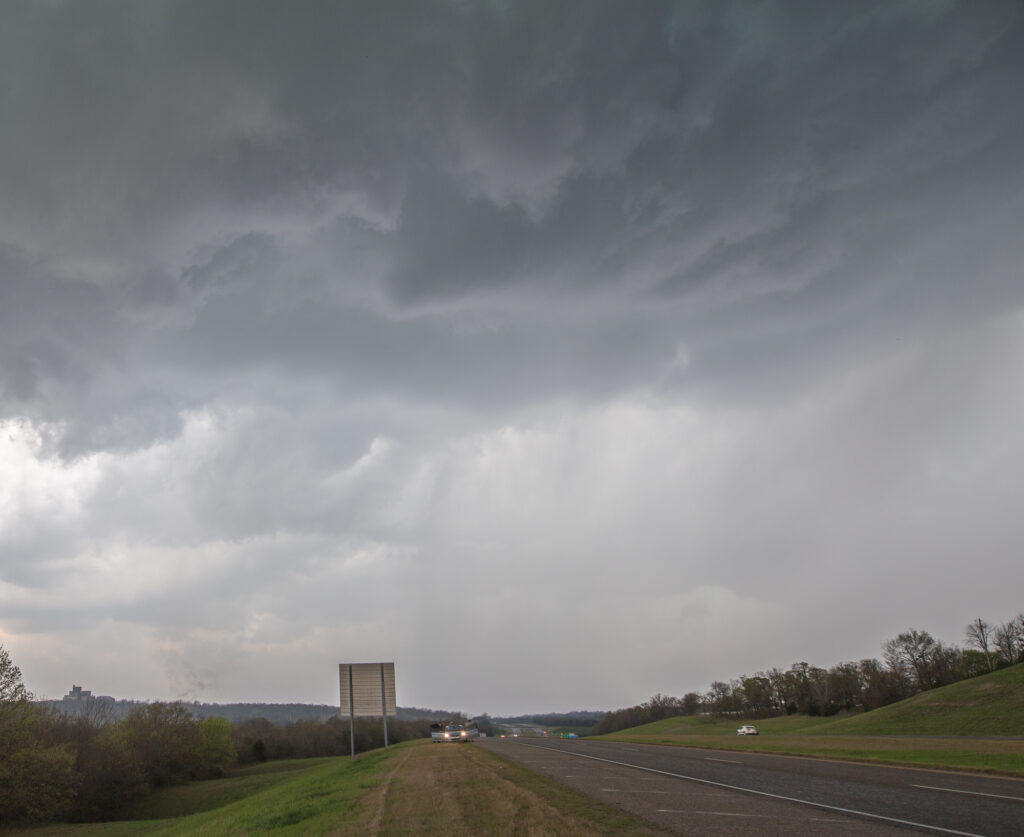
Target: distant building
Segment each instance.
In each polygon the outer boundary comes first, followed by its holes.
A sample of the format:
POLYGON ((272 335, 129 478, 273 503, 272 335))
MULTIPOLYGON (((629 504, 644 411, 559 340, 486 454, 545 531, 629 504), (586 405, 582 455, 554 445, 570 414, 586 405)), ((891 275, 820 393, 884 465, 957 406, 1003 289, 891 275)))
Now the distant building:
POLYGON ((81 686, 73 685, 72 689, 63 698, 64 701, 89 701, 93 700, 93 696, 90 690, 84 690, 81 686))

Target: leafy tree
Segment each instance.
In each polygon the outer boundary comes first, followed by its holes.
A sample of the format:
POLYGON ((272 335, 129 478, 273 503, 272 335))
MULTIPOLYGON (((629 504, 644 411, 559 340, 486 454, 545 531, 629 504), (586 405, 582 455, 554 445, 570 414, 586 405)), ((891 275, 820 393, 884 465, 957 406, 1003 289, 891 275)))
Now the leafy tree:
POLYGON ((743 712, 753 717, 762 717, 772 713, 771 687, 767 677, 762 671, 751 677, 741 676, 738 681, 733 687, 733 694, 741 698, 743 712))
POLYGON ((32 695, 27 691, 22 682, 22 675, 19 667, 14 664, 5 648, 0 644, 0 705, 9 706, 23 703, 32 699, 32 695))
POLYGON ((72 799, 74 776, 73 772, 74 756, 66 745, 52 743, 48 740, 46 726, 48 719, 42 710, 30 702, 32 696, 23 685, 20 670, 13 662, 5 648, 0 644, 0 823, 45 821, 58 818, 68 810, 72 799))
POLYGON ((776 666, 764 673, 769 685, 771 706, 775 712, 782 713, 787 711, 788 698, 786 677, 784 672, 776 666))
POLYGON ((200 748, 199 759, 203 775, 210 777, 222 776, 226 768, 236 763, 237 755, 235 747, 231 737, 231 723, 223 718, 207 718, 200 723, 200 748))
POLYGON ((121 814, 129 805, 149 792, 144 766, 134 754, 130 742, 128 729, 123 722, 102 727, 92 727, 94 734, 86 741, 80 740, 77 749, 77 792, 72 818, 81 821, 94 821, 112 819, 121 814))
POLYGON ((831 715, 835 711, 845 710, 849 711, 863 704, 862 692, 863 688, 858 664, 851 662, 836 664, 828 672, 831 702, 825 713, 831 715))
POLYGON ((799 662, 791 665, 784 675, 784 689, 786 696, 786 714, 803 714, 814 715, 818 714, 813 698, 811 687, 811 666, 806 662, 799 662))
POLYGON ((152 787, 179 784, 202 775, 202 766, 200 758, 201 746, 199 723, 182 704, 156 702, 136 710, 123 722, 128 746, 135 757, 142 766, 147 783, 152 787))
POLYGON ((695 692, 689 692, 684 695, 681 701, 682 714, 690 716, 699 714, 702 706, 702 700, 700 695, 695 692))
POLYGON ((710 688, 706 695, 705 703, 710 709, 712 716, 718 716, 727 713, 733 709, 732 703, 733 693, 732 684, 722 681, 712 681, 710 688))
POLYGON ((858 665, 861 685, 862 704, 866 710, 874 709, 898 701, 911 694, 910 682, 903 669, 893 671, 874 658, 861 659, 858 665))

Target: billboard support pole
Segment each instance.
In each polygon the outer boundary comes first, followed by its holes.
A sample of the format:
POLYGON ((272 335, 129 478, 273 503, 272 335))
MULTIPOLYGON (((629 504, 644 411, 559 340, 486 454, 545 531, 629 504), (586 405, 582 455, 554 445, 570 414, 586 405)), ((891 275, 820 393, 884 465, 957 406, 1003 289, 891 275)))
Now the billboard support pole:
POLYGON ((387 707, 384 663, 380 663, 381 685, 382 712, 384 735, 384 745, 386 750, 389 750, 388 740, 387 717, 387 707))
POLYGON ((354 760, 355 756, 354 721, 354 702, 353 681, 352 666, 348 665, 349 687, 350 711, 350 733, 351 759, 354 760))

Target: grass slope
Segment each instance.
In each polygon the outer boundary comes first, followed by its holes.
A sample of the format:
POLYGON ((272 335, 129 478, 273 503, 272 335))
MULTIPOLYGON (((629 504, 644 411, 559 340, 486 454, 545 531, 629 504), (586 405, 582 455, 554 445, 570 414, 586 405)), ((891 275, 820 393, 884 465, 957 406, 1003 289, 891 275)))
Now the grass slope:
POLYGON ((366 834, 372 812, 362 803, 367 792, 381 784, 391 756, 405 745, 398 745, 389 754, 382 751, 366 754, 354 762, 346 758, 295 760, 270 763, 241 772, 235 777, 160 790, 144 801, 134 813, 148 819, 75 825, 63 824, 16 830, 12 834, 40 837, 82 837, 152 835, 258 835, 262 834, 289 835, 366 834))
POLYGON ((818 731, 825 734, 860 735, 1024 736, 1024 663, 989 674, 919 694, 906 700, 864 714, 836 720, 818 731))
POLYGON ((229 778, 158 791, 138 806, 131 821, 73 825, 63 824, 5 831, 23 837, 117 837, 184 834, 211 837, 230 835, 439 835, 463 837, 480 834, 543 834, 575 837, 626 835, 644 837, 663 833, 641 821, 468 744, 432 747, 426 741, 415 741, 360 756, 355 762, 342 758, 298 760, 270 763, 241 771, 229 778))
POLYGON ((1024 737, 1000 739, 982 736, 1024 736, 1024 665, 1018 665, 994 673, 923 693, 907 700, 868 713, 840 718, 814 718, 803 716, 776 717, 757 721, 760 737, 736 737, 737 720, 700 717, 676 717, 601 737, 613 740, 735 750, 748 750, 943 768, 965 769, 1024 776, 1024 737))

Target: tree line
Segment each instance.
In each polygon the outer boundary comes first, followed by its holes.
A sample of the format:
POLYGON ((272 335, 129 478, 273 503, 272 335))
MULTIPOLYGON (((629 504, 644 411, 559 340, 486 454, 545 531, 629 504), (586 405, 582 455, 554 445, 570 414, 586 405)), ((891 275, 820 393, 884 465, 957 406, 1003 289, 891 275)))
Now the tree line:
POLYGON ((1024 661, 1024 612, 1005 623, 996 625, 979 618, 965 627, 965 647, 947 644, 931 636, 927 631, 914 629, 900 633, 882 644, 882 659, 869 658, 854 662, 844 662, 825 669, 801 661, 784 670, 773 668, 727 681, 713 681, 705 693, 690 692, 681 697, 658 694, 641 704, 607 713, 594 728, 593 734, 604 734, 679 715, 733 716, 740 718, 759 718, 788 714, 832 716, 842 711, 867 711, 899 701, 918 693, 986 673, 1024 661))
POLYGON ((515 716, 505 716, 493 719, 504 725, 527 724, 534 724, 544 727, 575 727, 580 728, 593 726, 601 720, 605 713, 599 711, 578 710, 562 713, 531 714, 515 716))
MULTIPOLYGON (((79 822, 112 820, 123 816, 131 806, 156 788, 219 777, 232 767, 275 759, 347 755, 351 752, 350 721, 335 716, 324 721, 309 719, 276 725, 261 717, 233 723, 222 717, 196 718, 187 704, 155 702, 134 707, 124 718, 105 718, 100 704, 92 715, 87 710, 70 715, 34 701, 22 682, 20 671, 0 644, 0 826, 21 823, 64 821, 79 822)), ((363 752, 383 746, 383 728, 379 720, 357 719, 355 723, 355 751, 363 752)), ((429 720, 388 720, 389 742, 429 736, 429 720)))
MULTIPOLYGON (((309 720, 323 722, 339 715, 339 707, 335 705, 292 703, 271 703, 257 702, 235 703, 208 703, 196 701, 180 701, 189 713, 200 720, 211 717, 225 718, 233 724, 253 720, 263 719, 277 725, 309 720)), ((62 714, 75 716, 84 715, 104 723, 122 720, 152 701, 116 700, 111 697, 101 696, 78 700, 66 699, 37 701, 43 705, 62 714)), ((399 721, 448 719, 460 714, 454 711, 398 706, 395 717, 399 721)))

